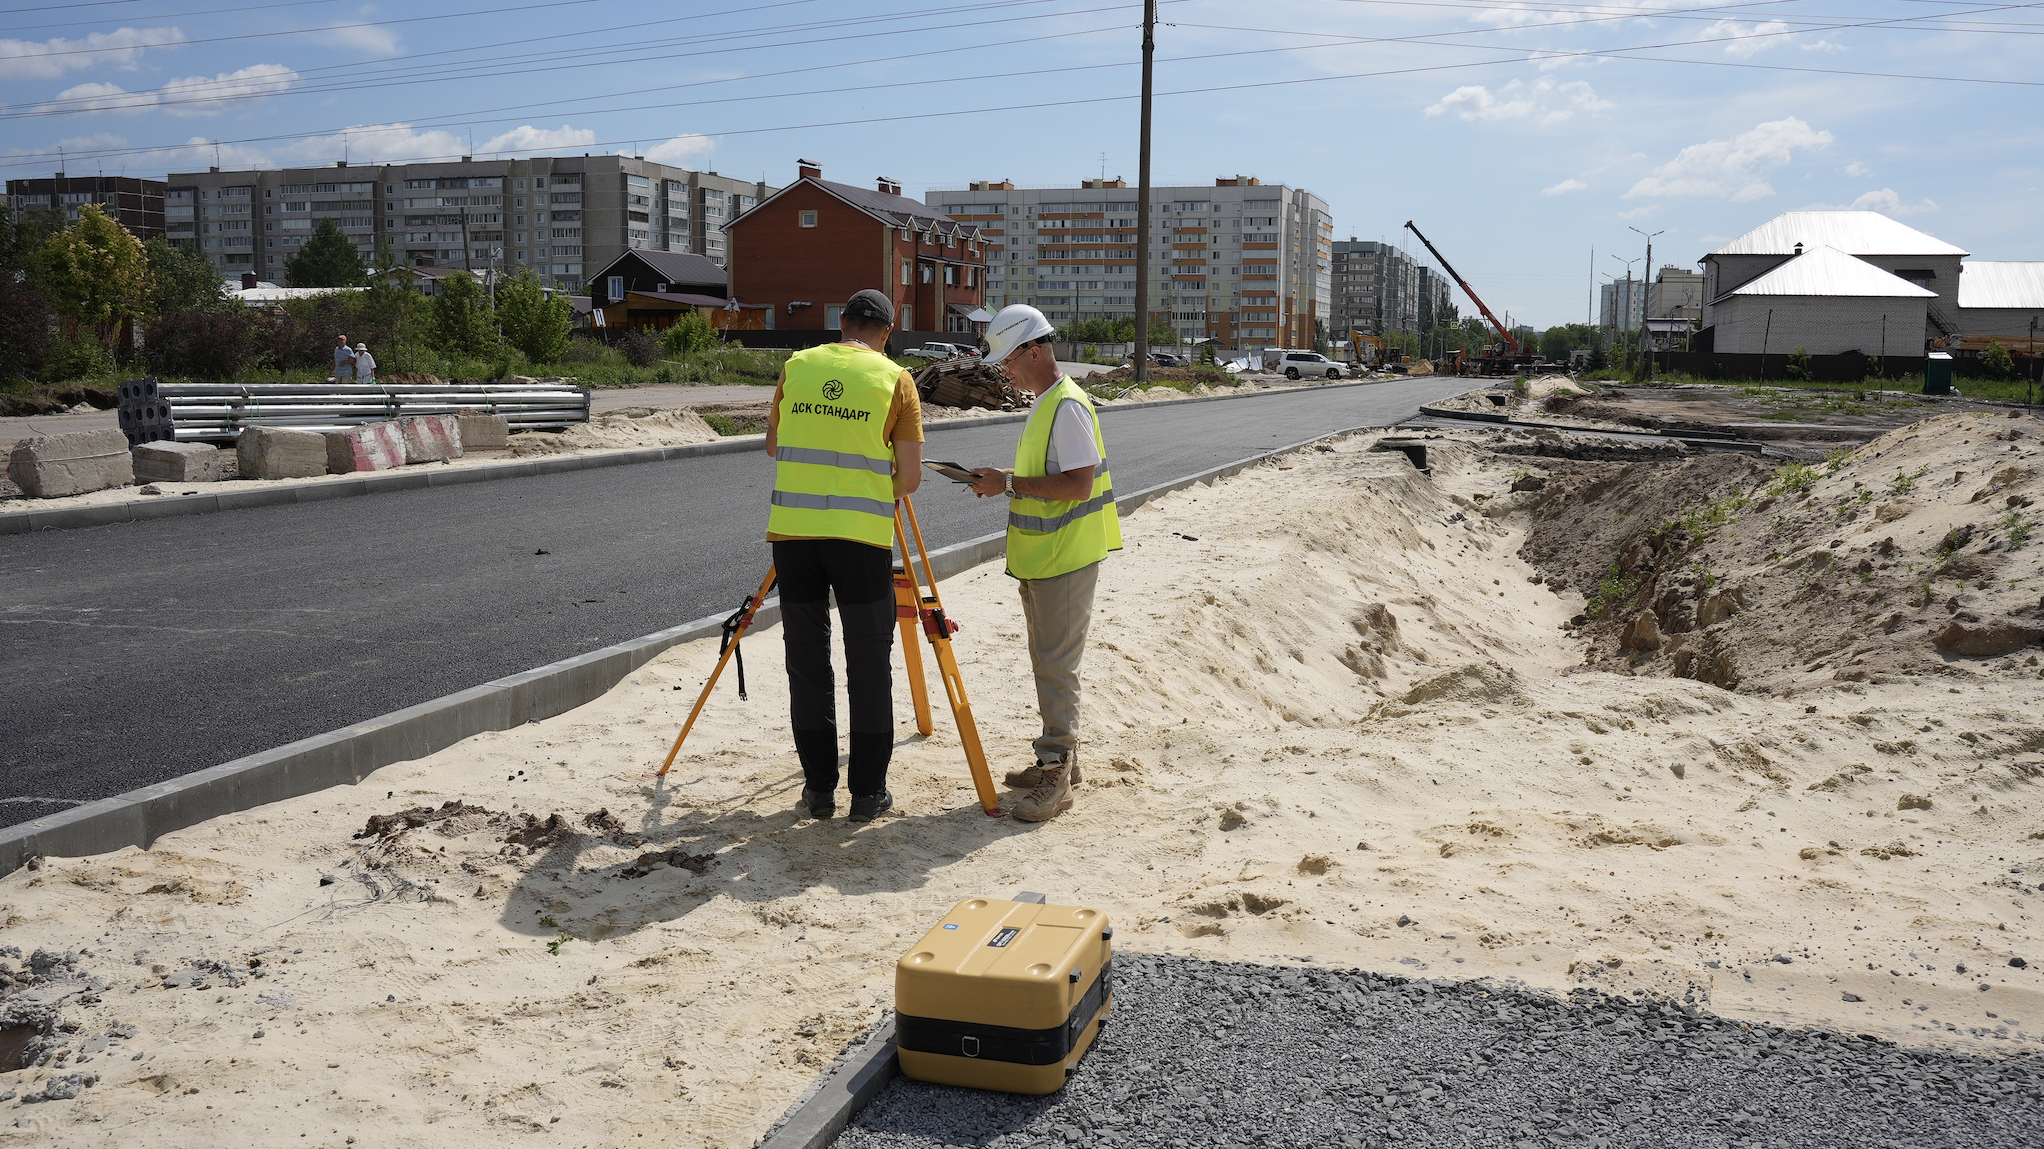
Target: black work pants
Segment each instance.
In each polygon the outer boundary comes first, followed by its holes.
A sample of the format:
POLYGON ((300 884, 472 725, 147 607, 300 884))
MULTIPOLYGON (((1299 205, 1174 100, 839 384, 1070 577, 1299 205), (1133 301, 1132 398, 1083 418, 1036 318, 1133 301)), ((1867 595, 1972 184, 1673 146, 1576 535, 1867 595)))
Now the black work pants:
POLYGON ((894 736, 890 655, 896 626, 891 551, 844 539, 777 541, 771 545, 780 589, 786 667, 789 679, 793 735, 808 787, 824 793, 834 792, 839 780, 836 690, 829 648, 831 628, 829 598, 835 596, 846 658, 850 740, 847 783, 853 796, 869 796, 884 791, 894 736))

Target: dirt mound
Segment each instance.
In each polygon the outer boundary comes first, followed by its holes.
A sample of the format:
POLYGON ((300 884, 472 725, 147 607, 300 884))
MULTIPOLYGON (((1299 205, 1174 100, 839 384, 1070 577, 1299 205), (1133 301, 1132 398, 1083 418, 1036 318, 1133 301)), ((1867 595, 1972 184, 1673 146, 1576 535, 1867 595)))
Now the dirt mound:
POLYGON ((467 815, 495 816, 494 812, 478 806, 469 805, 457 800, 449 800, 437 808, 420 806, 388 814, 373 815, 369 817, 363 830, 354 835, 355 839, 386 837, 409 830, 417 829, 467 815))
POLYGON ((696 410, 684 407, 672 409, 638 409, 598 414, 587 423, 575 425, 562 432, 532 432, 517 434, 510 439, 510 453, 515 456, 546 455, 580 450, 687 445, 719 439, 719 434, 696 410))
MULTIPOLYGON (((1211 385, 1222 384, 1230 381, 1225 373, 1214 367, 1185 368, 1180 367, 1151 367, 1147 382, 1154 383, 1172 382, 1177 383, 1205 382, 1211 385)), ((1090 375, 1084 382, 1089 383, 1132 383, 1135 377, 1133 366, 1122 366, 1111 370, 1090 375)))
POLYGON ((2044 540, 2034 539, 2044 487, 2044 420, 2010 415, 1948 415, 1925 420, 1814 465, 1792 463, 1774 472, 1742 458, 1714 455, 1671 467, 1560 466, 1532 501, 1537 520, 1523 555, 1544 571, 1551 585, 1577 587, 1590 600, 1581 621, 1592 641, 1587 663, 1594 668, 1694 678, 1729 688, 1782 691, 1838 681, 1881 682, 1919 674, 2035 674, 2044 641, 2044 540))

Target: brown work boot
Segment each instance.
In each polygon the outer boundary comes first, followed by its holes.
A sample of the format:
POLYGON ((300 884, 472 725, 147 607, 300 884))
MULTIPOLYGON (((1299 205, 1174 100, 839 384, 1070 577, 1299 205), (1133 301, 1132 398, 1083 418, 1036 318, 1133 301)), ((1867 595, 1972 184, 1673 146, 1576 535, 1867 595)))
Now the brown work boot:
MULTIPOLYGON (((1004 778, 1005 785, 1014 788, 1033 789, 1043 781, 1044 764, 1039 764, 1025 769, 1008 772, 1004 778)), ((1069 781, 1074 785, 1082 782, 1083 778, 1075 754, 1067 755, 1066 761, 1069 766, 1069 781)))
POLYGON ((1018 820, 1037 822, 1046 821, 1072 807, 1073 800, 1069 766, 1062 762, 1041 765, 1037 768, 1041 779, 1028 795, 1013 806, 1013 816, 1018 820))

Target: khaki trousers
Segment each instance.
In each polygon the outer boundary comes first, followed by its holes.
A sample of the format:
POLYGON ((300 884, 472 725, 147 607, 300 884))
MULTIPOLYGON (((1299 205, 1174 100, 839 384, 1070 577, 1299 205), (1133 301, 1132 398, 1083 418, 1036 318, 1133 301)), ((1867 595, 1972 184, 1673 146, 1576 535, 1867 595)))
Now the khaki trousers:
POLYGON ((1100 569, 1097 564, 1049 579, 1021 580, 1019 584, 1028 630, 1028 642, 1042 722, 1042 735, 1033 742, 1038 762, 1068 760, 1077 749, 1081 691, 1079 673, 1100 569))

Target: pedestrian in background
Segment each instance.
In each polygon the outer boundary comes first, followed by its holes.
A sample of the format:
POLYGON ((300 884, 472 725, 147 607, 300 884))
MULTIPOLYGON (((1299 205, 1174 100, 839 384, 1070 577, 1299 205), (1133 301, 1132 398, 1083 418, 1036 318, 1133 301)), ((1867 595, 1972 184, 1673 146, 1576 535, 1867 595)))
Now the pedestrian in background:
POLYGON ((349 383, 353 381, 355 369, 355 352, 349 347, 347 334, 339 334, 333 353, 334 376, 332 381, 339 383, 349 383))
POLYGON ((1016 819, 1044 822, 1073 805, 1073 786, 1082 779, 1077 755, 1081 688, 1079 673, 1101 561, 1123 545, 1099 420, 1087 394, 1062 372, 1053 352, 1054 329, 1042 312, 1023 304, 1004 308, 988 327, 985 363, 1002 365, 1013 384, 1038 396, 1020 438, 1012 469, 978 468, 972 488, 979 497, 1008 496, 1007 573, 1018 578, 1043 729, 1033 746, 1037 764, 1006 776, 1007 785, 1031 787, 1030 793, 1013 808, 1016 819))
POLYGON ((375 378, 376 362, 364 343, 357 343, 354 348, 353 369, 356 381, 365 384, 374 384, 375 378))
POLYGON ((777 462, 767 531, 779 584, 793 737, 805 780, 799 805, 818 820, 834 816, 839 770, 836 690, 830 655, 829 599, 834 595, 843 631, 850 730, 847 769, 851 821, 869 822, 894 805, 885 783, 894 740, 891 653, 897 624, 892 569, 895 501, 918 489, 923 439, 919 400, 911 376, 883 353, 895 319, 891 302, 882 292, 868 289, 854 294, 841 311, 841 341, 798 351, 787 360, 770 413, 765 449, 777 462))

